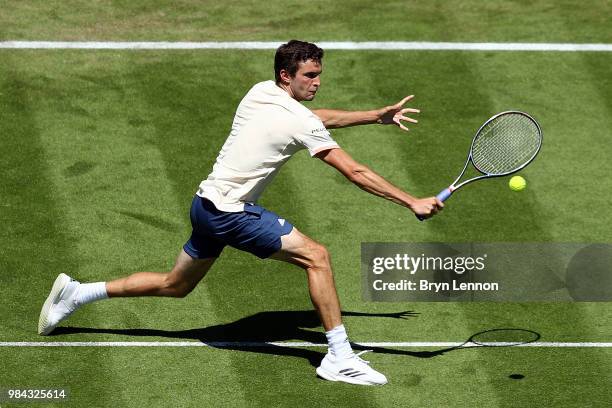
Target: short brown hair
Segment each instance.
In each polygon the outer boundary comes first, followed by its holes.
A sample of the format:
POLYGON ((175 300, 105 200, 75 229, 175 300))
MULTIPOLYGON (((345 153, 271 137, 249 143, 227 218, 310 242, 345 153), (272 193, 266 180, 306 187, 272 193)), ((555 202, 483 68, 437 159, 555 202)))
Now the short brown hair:
POLYGON ((292 40, 287 43, 280 46, 276 51, 274 63, 275 77, 277 84, 281 81, 280 76, 280 72, 283 68, 293 77, 297 71, 299 63, 311 60, 320 64, 323 57, 324 51, 314 44, 297 40, 292 40))

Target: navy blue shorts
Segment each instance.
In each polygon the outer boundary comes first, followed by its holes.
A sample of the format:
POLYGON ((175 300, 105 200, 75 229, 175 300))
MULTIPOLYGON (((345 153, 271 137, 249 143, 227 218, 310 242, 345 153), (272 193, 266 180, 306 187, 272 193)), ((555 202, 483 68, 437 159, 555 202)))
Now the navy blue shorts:
POLYGON ((226 245, 249 252, 261 258, 267 258, 281 249, 281 236, 288 234, 293 230, 293 225, 276 214, 257 205, 245 204, 244 212, 226 212, 218 210, 211 201, 196 195, 193 200, 190 212, 190 216, 193 230, 190 238, 182 248, 193 258, 201 259, 205 258, 218 257, 226 245))

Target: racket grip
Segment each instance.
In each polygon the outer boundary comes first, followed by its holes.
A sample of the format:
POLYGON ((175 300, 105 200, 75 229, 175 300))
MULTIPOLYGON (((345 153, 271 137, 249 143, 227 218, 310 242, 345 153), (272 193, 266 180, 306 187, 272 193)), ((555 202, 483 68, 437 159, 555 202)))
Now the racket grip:
MULTIPOLYGON (((443 202, 447 200, 451 195, 453 191, 449 188, 446 188, 437 195, 436 198, 443 202)), ((419 219, 419 221, 421 221, 425 220, 425 218, 419 215, 416 215, 417 219, 419 219)))
POLYGON ((436 196, 439 200, 443 202, 447 200, 451 195, 452 194, 452 190, 450 188, 446 188, 446 189, 442 191, 436 196))

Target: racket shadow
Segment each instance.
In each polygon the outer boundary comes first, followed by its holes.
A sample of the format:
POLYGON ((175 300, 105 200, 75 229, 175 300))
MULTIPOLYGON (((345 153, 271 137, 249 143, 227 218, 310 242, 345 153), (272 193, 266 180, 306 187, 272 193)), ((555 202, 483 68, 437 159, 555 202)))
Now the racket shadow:
POLYGON ((472 348, 511 347, 518 347, 538 341, 541 337, 540 333, 528 329, 514 328, 494 328, 475 333, 462 343, 453 346, 431 351, 419 351, 401 350, 379 347, 366 347, 353 342, 352 345, 355 350, 368 350, 377 353, 386 354, 407 355, 419 358, 430 358, 442 355, 452 351, 461 350, 472 348))

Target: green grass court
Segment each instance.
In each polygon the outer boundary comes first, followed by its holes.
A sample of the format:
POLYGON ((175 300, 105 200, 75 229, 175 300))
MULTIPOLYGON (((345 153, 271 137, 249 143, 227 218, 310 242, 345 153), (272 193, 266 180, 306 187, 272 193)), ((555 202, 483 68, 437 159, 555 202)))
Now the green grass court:
MULTIPOLYGON (((1 50, 0 55, 0 282, 2 289, 0 342, 57 341, 301 341, 326 342, 308 298, 305 275, 297 267, 256 258, 228 247, 200 286, 185 299, 142 298, 105 300, 82 308, 48 339, 36 335, 37 315, 56 275, 62 271, 82 281, 108 281, 138 270, 167 271, 190 232, 188 210, 198 183, 206 177, 229 131, 237 103, 254 83, 273 78, 272 51, 181 51, 1 50)), ((311 108, 371 109, 394 103, 409 93, 417 96, 410 105, 423 110, 408 134, 391 127, 367 126, 331 131, 343 149, 400 187, 418 196, 433 195, 453 180, 463 163, 474 132, 486 118, 503 109, 521 109, 537 117, 545 133, 541 155, 523 172, 529 187, 519 195, 509 190, 506 177, 473 184, 452 198, 441 215, 422 224, 400 207, 360 191, 332 169, 302 151, 286 164, 260 202, 329 248, 349 336, 353 342, 462 341, 479 331, 502 327, 517 327, 537 331, 548 342, 611 342, 612 303, 372 303, 361 299, 360 242, 612 242, 610 131, 612 123, 612 53, 603 52, 329 51, 325 55, 321 89, 311 108), (403 320, 379 315, 404 311, 414 312, 403 320)), ((492 348, 457 350, 429 357, 420 352, 437 348, 396 348, 397 353, 367 353, 366 358, 391 381, 379 389, 317 380, 313 367, 323 356, 324 348, 103 347, 0 347, 0 387, 70 387, 70 401, 40 406, 197 407, 287 406, 350 407, 609 407, 612 403, 612 348, 492 348), (526 376, 519 381, 508 377, 516 372, 526 376)), ((0 40, 149 41, 284 41, 295 37, 311 41, 431 41, 612 43, 611 1, 451 1, 374 3, 363 1, 265 2, 182 2, 13 2, 0 15, 0 40)))

